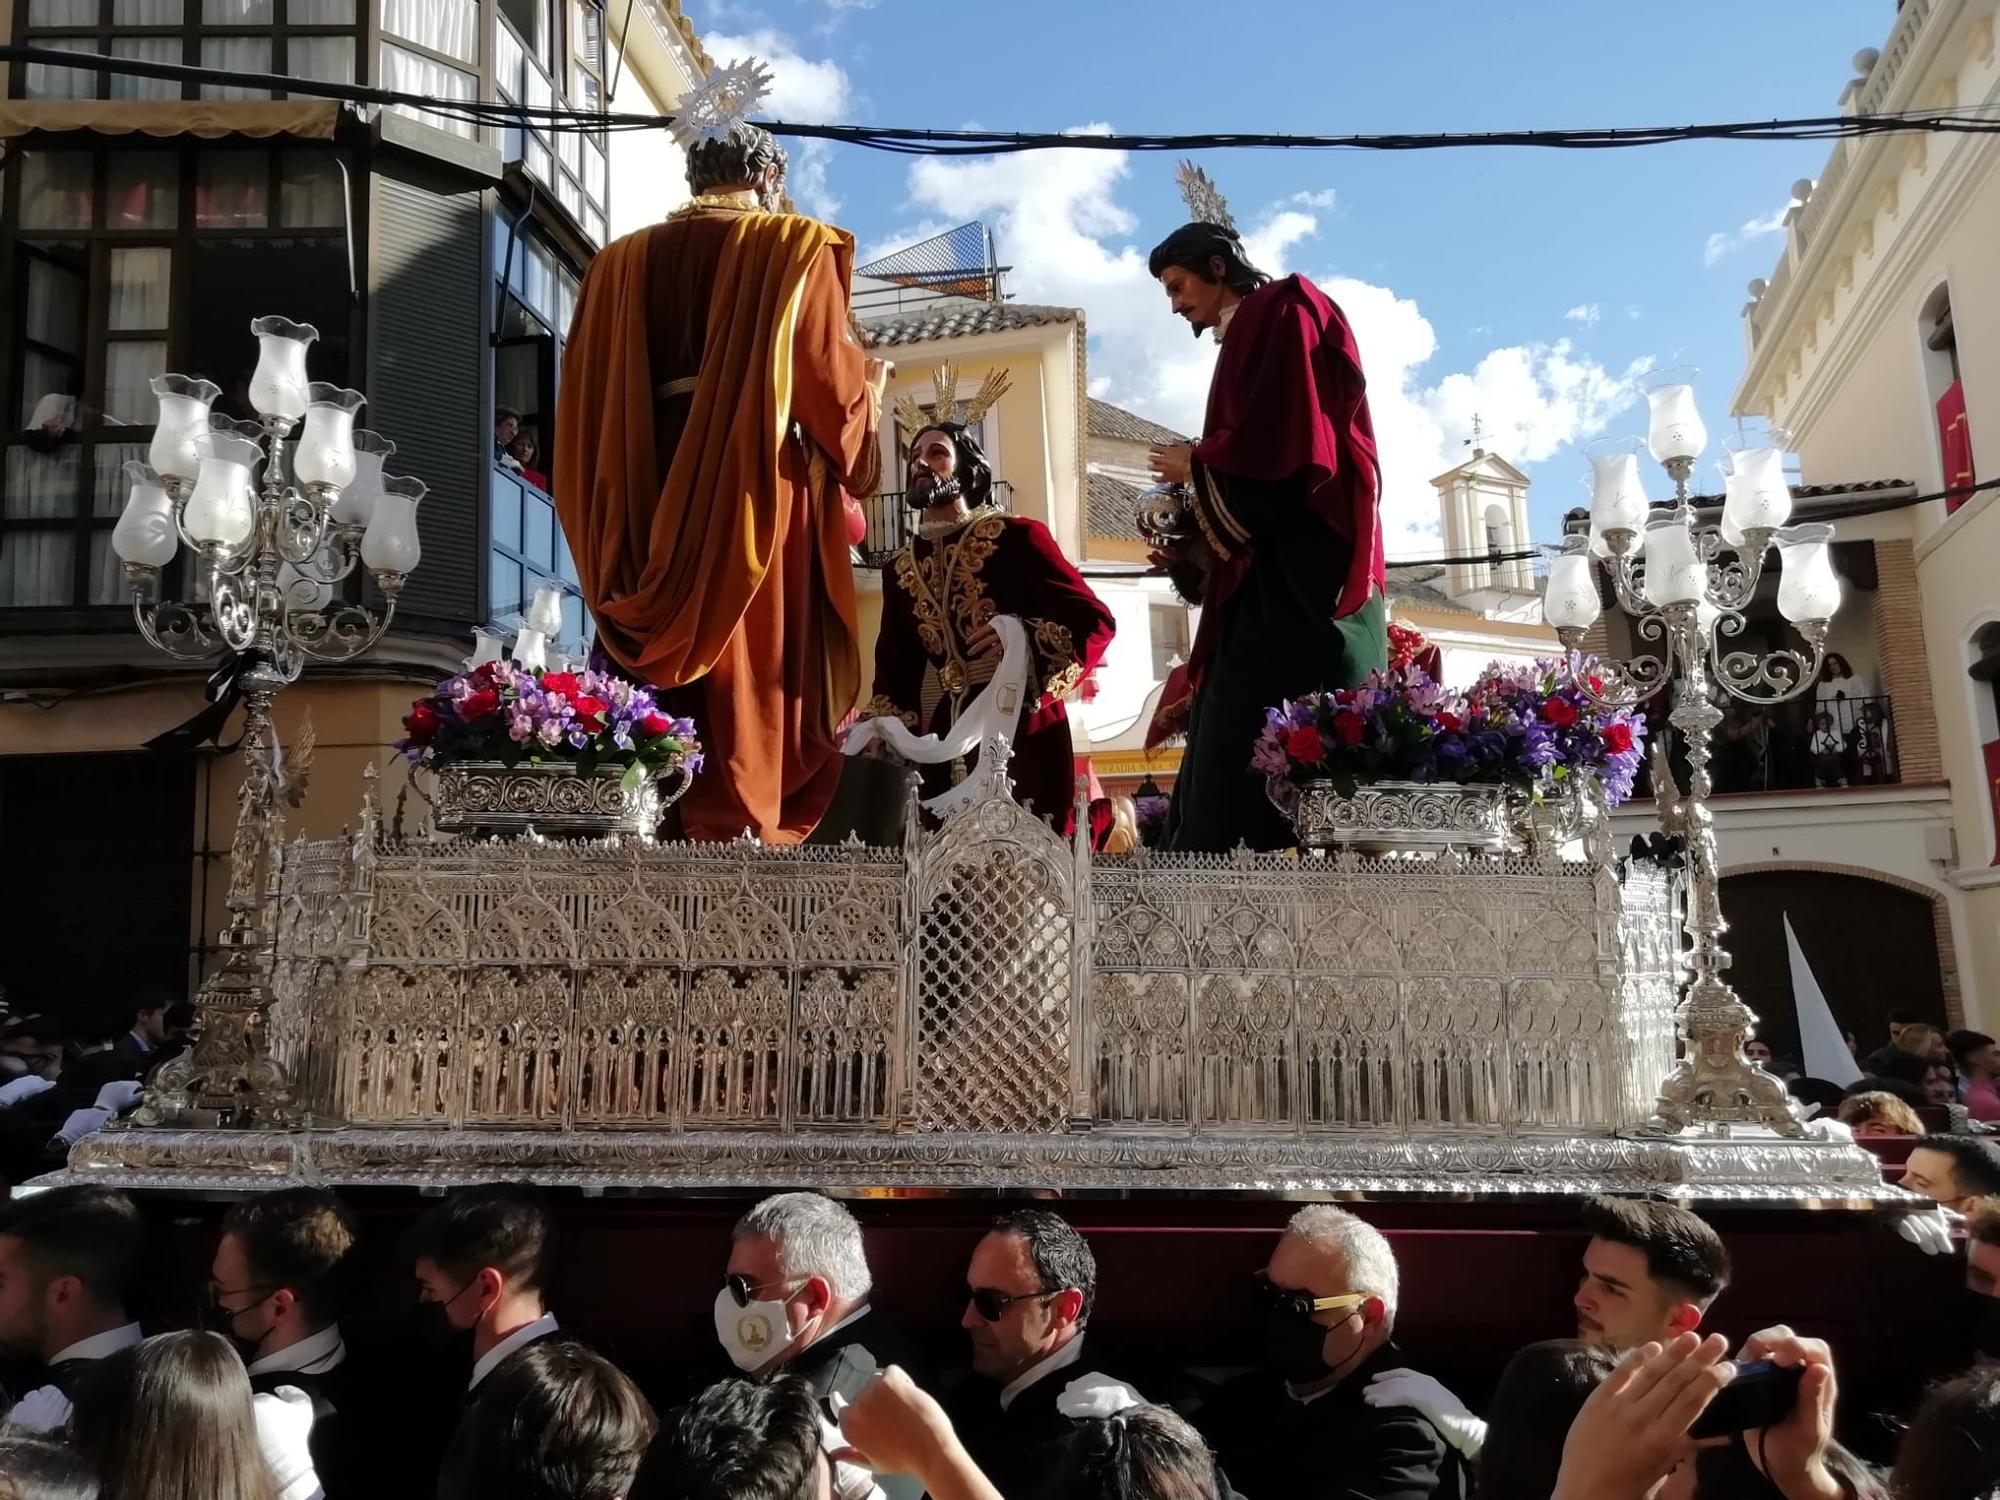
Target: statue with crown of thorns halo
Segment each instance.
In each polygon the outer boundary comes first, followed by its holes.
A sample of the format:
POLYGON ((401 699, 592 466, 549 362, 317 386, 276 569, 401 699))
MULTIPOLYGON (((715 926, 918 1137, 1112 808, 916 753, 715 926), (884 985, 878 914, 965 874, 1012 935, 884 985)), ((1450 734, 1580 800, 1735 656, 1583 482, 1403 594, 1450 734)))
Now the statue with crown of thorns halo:
POLYGON ((1250 263, 1220 190, 1201 168, 1184 161, 1178 175, 1192 218, 1151 252, 1149 268, 1197 337, 1210 330, 1220 346, 1199 443, 1155 446, 1151 467, 1164 483, 1185 487, 1188 523, 1154 560, 1202 610, 1189 661, 1170 673, 1147 743, 1186 736, 1162 842, 1167 849, 1199 852, 1290 847, 1294 832, 1268 801, 1250 757, 1271 708, 1316 690, 1355 687, 1387 661, 1385 579, 1379 511, 1380 471, 1357 344, 1341 310, 1303 275, 1273 279, 1250 263))
MULTIPOLYGON (((993 622, 998 615, 1019 618, 1031 652, 1026 694, 1008 766, 1016 799, 1068 835, 1074 822, 1075 766, 1065 700, 1099 662, 1114 633, 1113 618, 1040 521, 1007 515, 994 504, 992 471, 979 439, 980 422, 1010 386, 1004 370, 989 370, 970 397, 960 400, 958 368, 947 363, 936 368, 928 406, 906 392, 894 402, 894 416, 909 454, 903 497, 920 516, 916 535, 883 569, 883 617, 877 641, 873 695, 862 717, 898 719, 915 734, 945 736, 1003 665, 1003 641, 993 622)), ((965 780, 978 761, 976 750, 959 758, 918 767, 924 798, 938 797, 965 780)))

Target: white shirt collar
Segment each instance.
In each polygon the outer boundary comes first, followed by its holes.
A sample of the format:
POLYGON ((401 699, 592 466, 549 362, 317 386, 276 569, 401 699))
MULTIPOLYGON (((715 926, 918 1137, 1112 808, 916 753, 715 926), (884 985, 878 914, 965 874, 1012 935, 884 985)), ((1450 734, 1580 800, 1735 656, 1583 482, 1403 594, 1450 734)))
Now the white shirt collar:
POLYGON ((1220 345, 1226 336, 1227 330, 1240 304, 1240 301, 1225 306, 1219 314, 1213 333, 1215 342, 1220 345))
POLYGON ((816 1337, 815 1343, 851 1325, 870 1312, 870 1304, 863 1302, 837 1323, 826 1329, 816 1337))
POLYGON ((135 1028, 128 1033, 135 1042, 142 1054, 149 1054, 153 1049, 153 1045, 135 1028))
POLYGON ((78 1360, 93 1360, 105 1358, 123 1349, 142 1343, 144 1335, 138 1323, 130 1323, 77 1341, 54 1354, 47 1363, 52 1365, 78 1360))
POLYGON ((544 1313, 541 1317, 515 1330, 506 1336, 475 1363, 468 1386, 468 1390, 476 1388, 493 1369, 510 1354, 524 1345, 559 1331, 554 1314, 544 1313))
POLYGON ((252 1376, 270 1372, 321 1374, 336 1368, 344 1361, 346 1354, 343 1338, 337 1322, 284 1348, 258 1358, 248 1365, 247 1373, 252 1376))
POLYGON ((1060 1349, 1033 1365, 1002 1389, 998 1401, 1003 1411, 1009 1408, 1018 1395, 1047 1376, 1076 1364, 1082 1357, 1084 1337, 1080 1332, 1060 1349))

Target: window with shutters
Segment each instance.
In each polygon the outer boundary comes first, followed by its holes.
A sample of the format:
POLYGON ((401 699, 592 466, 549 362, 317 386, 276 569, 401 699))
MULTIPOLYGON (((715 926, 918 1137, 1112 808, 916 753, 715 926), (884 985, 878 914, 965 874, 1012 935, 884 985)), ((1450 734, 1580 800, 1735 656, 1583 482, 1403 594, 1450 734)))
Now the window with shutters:
MULTIPOLYGON (((208 377, 223 389, 215 410, 240 419, 252 416, 246 393, 257 350, 247 326, 253 317, 278 312, 321 329, 311 362, 314 378, 349 383, 352 306, 348 292, 344 179, 332 151, 211 142, 195 148, 27 151, 0 170, 0 255, 12 285, 0 332, 0 611, 101 610, 124 605, 127 588, 109 538, 125 498, 124 461, 146 457, 156 410, 150 378, 169 371, 208 377)), ((51 628, 40 615, 24 628, 51 628)))
POLYGON ((580 281, 527 216, 516 226, 498 213, 492 218, 492 254, 499 321, 495 350, 496 427, 501 415, 516 423, 516 447, 503 451, 496 436, 491 495, 491 544, 489 566, 489 614, 496 624, 514 625, 537 590, 553 584, 563 590, 564 632, 558 643, 565 651, 581 652, 589 630, 574 561, 563 536, 546 483, 553 456, 555 400, 563 350, 580 281))
MULTIPOLYGON (((314 81, 355 83, 361 13, 360 0, 27 0, 16 8, 15 40, 38 47, 136 61, 218 69, 240 74, 279 75, 314 81)), ((195 83, 33 63, 14 70, 13 94, 23 98, 146 100, 273 98, 271 89, 248 82, 195 83)))

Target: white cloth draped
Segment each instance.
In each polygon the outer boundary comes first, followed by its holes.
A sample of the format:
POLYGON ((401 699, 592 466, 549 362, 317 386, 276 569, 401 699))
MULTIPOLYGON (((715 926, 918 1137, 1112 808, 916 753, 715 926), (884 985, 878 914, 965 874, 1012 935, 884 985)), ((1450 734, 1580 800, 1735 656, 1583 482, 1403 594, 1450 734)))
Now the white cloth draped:
MULTIPOLYGON (((885 716, 859 721, 850 731, 844 747, 846 754, 855 755, 879 740, 904 759, 921 764, 942 764, 963 758, 977 748, 986 762, 998 741, 1011 742, 1028 699, 1027 686, 1034 659, 1026 631, 1018 616, 996 615, 990 623, 1005 647, 1000 665, 977 697, 943 734, 917 735, 898 718, 885 716)), ((976 798, 981 778, 971 777, 949 790, 925 801, 923 807, 942 819, 976 798)))

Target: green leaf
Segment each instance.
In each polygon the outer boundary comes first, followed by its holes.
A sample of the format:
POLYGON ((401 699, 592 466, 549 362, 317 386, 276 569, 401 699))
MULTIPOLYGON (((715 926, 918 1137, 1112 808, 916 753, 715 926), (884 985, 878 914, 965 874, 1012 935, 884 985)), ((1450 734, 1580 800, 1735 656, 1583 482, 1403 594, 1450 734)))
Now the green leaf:
POLYGON ((626 768, 620 780, 621 789, 629 794, 636 791, 646 778, 648 768, 642 763, 636 760, 626 768))

